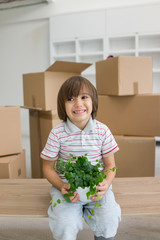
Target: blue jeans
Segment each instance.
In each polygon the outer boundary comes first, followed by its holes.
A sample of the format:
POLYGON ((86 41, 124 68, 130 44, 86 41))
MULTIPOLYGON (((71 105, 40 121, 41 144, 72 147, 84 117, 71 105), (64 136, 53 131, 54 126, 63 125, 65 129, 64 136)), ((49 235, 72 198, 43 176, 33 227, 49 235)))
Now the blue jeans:
POLYGON ((119 222, 121 218, 121 211, 120 207, 116 202, 112 191, 112 187, 110 187, 105 196, 99 201, 102 206, 93 208, 95 203, 92 201, 89 203, 82 202, 80 201, 76 203, 69 203, 65 201, 60 191, 56 189, 56 188, 52 186, 50 192, 54 204, 59 198, 62 202, 55 207, 51 205, 48 210, 49 221, 49 225, 55 239, 58 240, 75 240, 78 232, 83 229, 83 225, 82 216, 97 237, 101 236, 107 238, 114 237, 116 234, 119 222), (94 212, 90 220, 87 215, 91 215, 91 211, 94 208, 94 212))

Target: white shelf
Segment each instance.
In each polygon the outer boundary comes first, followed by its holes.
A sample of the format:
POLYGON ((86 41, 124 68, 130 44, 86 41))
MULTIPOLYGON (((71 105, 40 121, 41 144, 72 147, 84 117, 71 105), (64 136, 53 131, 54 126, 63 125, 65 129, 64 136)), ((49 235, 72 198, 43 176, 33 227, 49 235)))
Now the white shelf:
POLYGON ((79 56, 79 61, 81 62, 92 63, 92 64, 98 61, 103 60, 103 55, 102 54, 100 55, 87 55, 79 56))
POLYGON ((79 53, 79 56, 81 57, 85 56, 83 57, 88 56, 103 56, 103 52, 102 51, 100 52, 91 52, 83 53, 79 53))
POLYGON ((118 56, 148 56, 152 57, 153 73, 153 93, 160 93, 160 33, 145 33, 137 32, 135 33, 131 33, 115 35, 102 35, 99 37, 88 37, 84 38, 76 37, 72 39, 61 40, 51 41, 52 50, 51 53, 51 60, 62 60, 76 62, 82 62, 89 63, 93 64, 92 70, 89 68, 85 70, 84 75, 88 77, 91 81, 95 83, 95 66, 93 65, 98 61, 106 59, 109 55, 118 56))
POLYGON ((75 54, 76 52, 75 42, 73 41, 67 41, 65 42, 58 42, 52 43, 54 49, 54 53, 56 56, 68 54, 75 54))
POLYGON ((155 73, 160 74, 160 68, 158 69, 154 68, 152 69, 153 73, 157 74, 155 73))
POLYGON ((160 142, 160 136, 156 136, 155 138, 156 142, 160 142))
POLYGON ((76 57, 74 56, 55 56, 57 57, 53 57, 53 61, 57 61, 55 60, 61 61, 65 61, 76 62, 76 57))
POLYGON ((115 37, 116 36, 112 37, 109 37, 109 47, 110 51, 120 51, 133 50, 131 51, 135 50, 135 37, 133 36, 119 36, 115 37))
POLYGON ((126 49, 122 50, 117 50, 116 52, 116 50, 108 52, 112 55, 117 55, 115 56, 120 55, 130 55, 130 53, 133 57, 134 56, 136 52, 135 53, 135 49, 130 50, 132 49, 127 50, 129 49, 126 49))
POLYGON ((139 46, 140 50, 142 48, 149 49, 147 48, 151 49, 153 48, 154 49, 159 48, 160 50, 160 34, 149 34, 147 35, 139 35, 139 46))
POLYGON ((97 39, 83 39, 78 41, 79 47, 79 52, 81 53, 85 53, 85 54, 93 52, 103 52, 104 47, 103 46, 103 38, 98 38, 100 39, 95 38, 97 39))
POLYGON ((159 52, 160 54, 160 48, 152 48, 148 49, 150 48, 146 48, 144 49, 139 49, 139 53, 144 53, 142 52, 147 53, 158 53, 159 52))
POLYGON ((160 69, 160 52, 154 51, 156 52, 151 51, 153 52, 147 52, 149 51, 145 52, 139 52, 139 56, 148 56, 152 57, 152 60, 153 64, 152 62, 153 68, 154 69, 158 69, 156 70, 160 69))
POLYGON ((158 94, 160 94, 160 70, 157 70, 155 73, 153 70, 153 93, 158 94))
POLYGON ((65 60, 79 62, 94 63, 97 61, 104 59, 104 47, 103 45, 104 41, 103 37, 101 38, 77 39, 77 38, 70 40, 62 41, 58 41, 52 42, 53 49, 52 56, 54 60, 65 60))
POLYGON ((58 58, 68 57, 67 58, 73 57, 77 57, 76 56, 75 52, 74 54, 70 53, 66 54, 63 54, 55 56, 58 58))

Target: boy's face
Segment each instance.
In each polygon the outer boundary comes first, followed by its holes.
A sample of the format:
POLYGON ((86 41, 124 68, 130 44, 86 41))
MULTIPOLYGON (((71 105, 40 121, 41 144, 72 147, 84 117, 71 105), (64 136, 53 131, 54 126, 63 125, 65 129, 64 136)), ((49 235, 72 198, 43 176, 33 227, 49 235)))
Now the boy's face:
POLYGON ((84 87, 80 92, 78 96, 79 97, 73 97, 67 100, 66 99, 65 106, 66 112, 68 117, 73 124, 74 124, 79 128, 83 130, 87 124, 90 118, 92 111, 92 100, 90 95, 87 89, 84 87))

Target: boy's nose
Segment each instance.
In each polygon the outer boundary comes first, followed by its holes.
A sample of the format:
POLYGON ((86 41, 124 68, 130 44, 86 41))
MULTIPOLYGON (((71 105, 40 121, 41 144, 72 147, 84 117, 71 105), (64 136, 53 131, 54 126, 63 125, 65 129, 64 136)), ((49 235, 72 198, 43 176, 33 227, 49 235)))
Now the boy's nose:
POLYGON ((78 98, 76 98, 75 103, 76 106, 81 106, 82 104, 82 100, 78 98))

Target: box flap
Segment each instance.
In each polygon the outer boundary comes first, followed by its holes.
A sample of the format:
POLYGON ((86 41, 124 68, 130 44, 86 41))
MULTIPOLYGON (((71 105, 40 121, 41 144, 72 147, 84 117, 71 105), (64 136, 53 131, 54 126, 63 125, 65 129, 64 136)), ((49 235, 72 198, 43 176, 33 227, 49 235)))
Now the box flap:
POLYGON ((20 108, 28 109, 29 110, 42 111, 44 109, 40 108, 34 107, 20 106, 20 108))
POLYGON ((83 63, 73 62, 57 61, 55 62, 53 62, 55 63, 51 65, 46 71, 59 72, 71 72, 80 73, 93 64, 87 63, 83 63))

